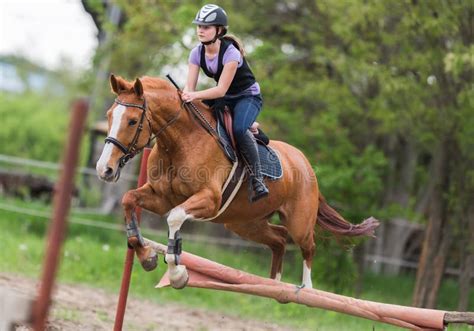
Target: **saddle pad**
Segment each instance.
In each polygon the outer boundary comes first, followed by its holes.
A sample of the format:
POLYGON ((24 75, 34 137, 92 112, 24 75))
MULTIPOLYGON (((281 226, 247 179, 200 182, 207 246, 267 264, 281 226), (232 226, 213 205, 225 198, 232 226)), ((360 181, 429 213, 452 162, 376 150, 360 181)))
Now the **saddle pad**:
POLYGON ((283 175, 282 167, 280 159, 276 151, 271 148, 272 147, 267 146, 262 143, 257 143, 262 170, 262 174, 272 180, 280 179, 283 175))
MULTIPOLYGON (((258 151, 261 163, 262 170, 262 174, 269 179, 274 180, 281 178, 283 174, 282 167, 280 159, 278 155, 272 148, 257 140, 258 151)), ((219 120, 217 122, 217 131, 225 149, 225 153, 231 162, 235 162, 237 159, 237 154, 233 148, 230 138, 227 132, 219 120)))

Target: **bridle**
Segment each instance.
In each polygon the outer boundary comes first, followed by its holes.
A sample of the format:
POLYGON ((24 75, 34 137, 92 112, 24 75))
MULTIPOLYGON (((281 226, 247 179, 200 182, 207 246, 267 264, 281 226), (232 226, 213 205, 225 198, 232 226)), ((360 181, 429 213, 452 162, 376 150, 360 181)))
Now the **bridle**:
POLYGON ((164 124, 153 137, 151 120, 146 116, 147 104, 145 97, 143 95, 143 104, 126 103, 116 98, 115 103, 127 107, 131 107, 141 109, 142 113, 134 136, 131 142, 127 147, 114 137, 109 136, 105 138, 105 143, 111 143, 119 149, 124 155, 120 158, 115 180, 119 179, 121 170, 126 164, 131 159, 138 154, 164 131, 168 127, 174 123, 178 118, 183 108, 189 111, 197 119, 199 124, 212 136, 215 138, 219 146, 225 151, 225 147, 219 137, 217 132, 197 107, 192 102, 186 103, 182 101, 180 92, 178 89, 178 94, 181 100, 181 106, 174 116, 164 124), (143 129, 143 123, 145 118, 147 119, 150 135, 146 144, 142 148, 137 148, 137 144, 141 133, 143 129))
MULTIPOLYGON (((134 136, 131 142, 127 147, 115 138, 110 136, 105 138, 105 143, 111 143, 117 147, 124 154, 119 160, 119 170, 124 167, 126 163, 136 155, 141 152, 141 150, 150 144, 151 141, 155 138, 152 134, 152 127, 149 118, 146 116, 147 104, 145 97, 143 104, 126 103, 116 98, 115 103, 122 105, 126 107, 131 107, 141 109, 142 113, 134 136), (141 148, 137 148, 137 144, 141 133, 143 129, 143 124, 145 117, 148 123, 150 135, 147 144, 141 148)), ((120 176, 120 171, 118 171, 118 176, 120 176)))
POLYGON ((177 120, 181 112, 182 106, 171 119, 167 121, 163 127, 162 126, 154 136, 150 119, 146 116, 147 106, 146 98, 143 95, 143 104, 126 103, 116 98, 115 103, 122 105, 126 107, 131 107, 141 109, 142 113, 139 121, 137 129, 133 138, 129 145, 127 147, 115 138, 109 136, 105 138, 105 143, 111 143, 115 146, 124 154, 119 160, 118 171, 117 171, 115 180, 119 179, 121 170, 126 164, 130 160, 139 153, 163 132, 163 131, 177 120), (148 140, 146 144, 141 148, 137 148, 137 144, 141 133, 143 129, 143 123, 145 118, 147 119, 150 135, 148 140))

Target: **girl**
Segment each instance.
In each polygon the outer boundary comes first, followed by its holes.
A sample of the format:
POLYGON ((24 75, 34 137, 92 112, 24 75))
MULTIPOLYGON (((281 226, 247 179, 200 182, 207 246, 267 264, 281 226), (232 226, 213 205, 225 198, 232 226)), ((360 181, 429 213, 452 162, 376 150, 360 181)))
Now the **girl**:
POLYGON ((220 7, 209 3, 199 10, 193 22, 197 27, 197 35, 201 44, 192 49, 189 58, 189 65, 186 85, 182 94, 183 101, 188 102, 195 100, 213 100, 220 99, 231 109, 233 120, 233 130, 239 150, 251 167, 251 183, 254 193, 251 200, 253 202, 268 195, 269 192, 263 181, 258 151, 253 135, 248 130, 257 118, 262 106, 262 98, 260 94, 260 87, 246 61, 243 48, 235 38, 225 35, 227 31, 227 13, 220 7), (199 91, 195 91, 200 69, 208 76, 214 79, 218 84, 214 87, 199 91))

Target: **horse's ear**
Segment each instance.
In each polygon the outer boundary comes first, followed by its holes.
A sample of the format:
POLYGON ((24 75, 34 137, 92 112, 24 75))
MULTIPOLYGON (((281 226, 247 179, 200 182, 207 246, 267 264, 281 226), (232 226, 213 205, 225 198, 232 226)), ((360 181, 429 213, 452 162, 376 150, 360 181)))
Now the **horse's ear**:
POLYGON ((134 84, 134 90, 135 94, 139 97, 142 97, 143 95, 143 87, 141 82, 139 78, 137 78, 134 84))
POLYGON ((111 74, 110 77, 110 84, 113 92, 118 95, 120 91, 119 89, 119 85, 117 79, 114 74, 111 74))

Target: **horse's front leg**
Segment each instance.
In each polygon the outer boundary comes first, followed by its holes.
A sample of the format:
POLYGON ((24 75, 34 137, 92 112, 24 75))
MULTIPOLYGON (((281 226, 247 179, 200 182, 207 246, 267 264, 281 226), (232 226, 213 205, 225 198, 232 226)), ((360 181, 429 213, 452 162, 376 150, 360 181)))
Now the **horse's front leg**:
POLYGON ((134 249, 139 260, 144 270, 149 271, 154 270, 157 265, 157 253, 150 247, 145 245, 139 226, 135 211, 136 206, 152 211, 157 209, 155 205, 159 202, 149 183, 148 183, 140 188, 126 192, 122 200, 122 205, 124 209, 128 246, 134 249))
POLYGON ((216 215, 220 201, 220 196, 215 192, 209 189, 205 189, 200 191, 181 204, 172 209, 167 217, 167 221, 169 229, 168 250, 165 259, 168 265, 168 273, 171 285, 176 289, 180 289, 185 287, 188 281, 188 274, 184 265, 180 265, 181 243, 181 239, 179 231, 181 227, 186 220, 196 220, 208 218, 216 215))

